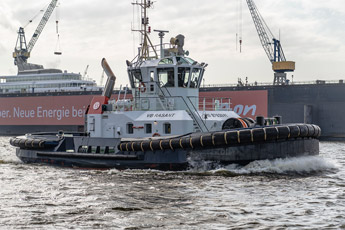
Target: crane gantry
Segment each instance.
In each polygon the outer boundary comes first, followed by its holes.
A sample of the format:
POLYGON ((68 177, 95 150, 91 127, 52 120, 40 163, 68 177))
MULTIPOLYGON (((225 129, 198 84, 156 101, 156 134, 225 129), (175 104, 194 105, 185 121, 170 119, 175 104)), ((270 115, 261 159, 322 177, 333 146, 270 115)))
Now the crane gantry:
POLYGON ((295 62, 291 61, 286 61, 285 55, 282 48, 281 44, 279 40, 275 38, 262 17, 259 12, 253 0, 246 0, 249 9, 260 40, 263 47, 269 59, 272 64, 272 68, 274 72, 274 78, 273 85, 281 85, 286 83, 286 72, 293 72, 295 69, 295 62))
POLYGON ((55 8, 57 4, 58 0, 52 0, 48 6, 42 18, 33 35, 27 46, 25 35, 24 28, 20 27, 18 32, 18 36, 15 49, 13 53, 14 62, 18 67, 18 71, 21 71, 33 69, 43 69, 43 66, 35 64, 28 63, 27 61, 36 43, 44 28, 55 8))

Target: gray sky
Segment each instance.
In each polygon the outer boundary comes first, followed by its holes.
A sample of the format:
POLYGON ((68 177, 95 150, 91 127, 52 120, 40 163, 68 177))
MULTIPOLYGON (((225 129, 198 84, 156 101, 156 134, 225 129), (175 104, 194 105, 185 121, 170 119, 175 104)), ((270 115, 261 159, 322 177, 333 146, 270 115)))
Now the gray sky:
MULTIPOLYGON (((156 0, 154 8, 149 11, 151 29, 162 29, 171 31, 166 37, 166 43, 172 37, 182 33, 185 37, 185 49, 190 51, 190 57, 200 62, 208 63, 205 84, 217 84, 236 83, 238 78, 248 77, 250 82, 273 82, 273 71, 266 55, 261 45, 248 9, 246 2, 242 0, 242 35, 243 39, 242 52, 236 51, 236 33, 239 33, 239 0, 156 0)), ((132 60, 135 55, 138 40, 136 35, 130 31, 133 20, 133 11, 138 12, 131 4, 132 0, 115 1, 111 0, 60 0, 58 11, 59 19, 60 43, 63 55, 58 57, 53 54, 57 44, 57 36, 55 32, 55 24, 56 16, 54 12, 32 52, 28 62, 42 64, 47 68, 52 67, 70 71, 83 73, 87 65, 90 65, 88 75, 99 83, 102 71, 100 64, 102 58, 106 57, 114 72, 117 76, 116 86, 128 83, 126 69, 125 60, 132 60)), ((261 14, 276 37, 280 36, 282 45, 287 59, 296 62, 296 70, 293 74, 295 81, 309 81, 318 79, 329 80, 344 79, 345 51, 345 0, 255 0, 261 14)), ((0 75, 16 74, 17 69, 13 63, 12 53, 16 40, 18 27, 23 26, 43 8, 49 4, 50 0, 0 0, 0 9, 0 75)), ((29 41, 42 15, 41 13, 25 30, 27 41, 29 41)), ((158 37, 156 33, 151 33, 153 43, 158 44, 158 37)))

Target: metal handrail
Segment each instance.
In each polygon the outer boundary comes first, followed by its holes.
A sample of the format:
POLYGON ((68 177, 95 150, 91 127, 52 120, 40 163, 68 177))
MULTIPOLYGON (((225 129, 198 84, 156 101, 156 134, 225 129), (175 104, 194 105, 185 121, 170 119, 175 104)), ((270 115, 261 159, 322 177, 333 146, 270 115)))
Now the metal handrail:
MULTIPOLYGON (((158 81, 155 81, 155 82, 163 95, 164 97, 165 95, 165 94, 162 89, 158 81)), ((168 90, 166 86, 162 86, 165 88, 171 98, 171 96, 170 91, 168 90)))
MULTIPOLYGON (((196 109, 189 96, 187 96, 187 97, 191 104, 194 109, 195 112, 198 116, 200 120, 204 126, 207 132, 209 132, 209 131, 205 123, 202 118, 198 112, 198 110, 196 109)), ((199 126, 199 122, 196 120, 198 119, 194 119, 198 124, 198 125, 201 130, 202 130, 200 124, 199 126)), ((184 99, 182 96, 183 100, 184 100, 184 99)), ((187 106, 189 109, 188 105, 187 106)), ((191 113, 193 114, 192 111, 191 113)))
MULTIPOLYGON (((198 111, 195 107, 191 101, 190 101, 195 112, 192 111, 192 110, 184 98, 185 97, 179 96, 170 96, 165 98, 181 98, 184 103, 189 111, 190 111, 190 115, 192 116, 193 121, 195 121, 200 129, 201 130, 203 130, 201 125, 200 124, 200 123, 196 117, 195 113, 200 119, 200 120, 203 124, 203 125, 208 132, 208 129, 206 125, 203 121, 200 115, 197 111, 198 111)), ((153 96, 149 97, 139 97, 135 98, 140 100, 141 98, 148 99, 152 98, 153 99, 160 99, 160 97, 158 96, 153 96)), ((133 100, 132 98, 131 100, 133 100)))
MULTIPOLYGON (((291 82, 291 80, 288 84, 282 85, 284 86, 303 85, 311 85, 330 84, 344 84, 345 82, 345 80, 341 79, 337 80, 324 80, 304 81, 295 81, 291 82)), ((247 87, 266 86, 272 86, 274 85, 270 82, 255 82, 253 83, 248 83, 241 86, 237 83, 238 84, 202 84, 202 87, 200 88, 205 88, 224 87, 247 87)))

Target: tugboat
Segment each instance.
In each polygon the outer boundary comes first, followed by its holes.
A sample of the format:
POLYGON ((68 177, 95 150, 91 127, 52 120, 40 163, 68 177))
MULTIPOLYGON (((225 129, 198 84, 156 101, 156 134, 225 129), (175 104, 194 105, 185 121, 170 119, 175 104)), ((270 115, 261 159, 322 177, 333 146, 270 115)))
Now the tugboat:
POLYGON ((199 90, 207 64, 193 60, 187 56, 189 52, 184 50, 184 41, 185 37, 181 34, 171 39, 169 45, 162 42, 167 31, 155 30, 159 35, 161 43, 157 46, 153 46, 148 35, 149 29, 146 10, 153 4, 144 0, 140 3, 133 3, 142 7, 142 42, 137 57, 131 61, 127 61, 127 70, 132 91, 133 98, 117 100, 111 98, 116 78, 105 59, 102 60, 102 66, 108 78, 103 94, 93 98, 85 115, 85 132, 79 133, 64 133, 66 132, 27 134, 10 140, 11 145, 16 147, 16 154, 24 163, 43 163, 62 166, 84 168, 150 169, 171 170, 182 170, 187 169, 192 161, 210 161, 222 164, 234 163, 243 165, 256 160, 271 159, 311 155, 317 155, 319 151, 319 143, 318 138, 322 132, 318 126, 309 124, 281 124, 281 117, 269 118, 257 117, 255 121, 250 118, 242 118, 232 111, 230 98, 199 98, 199 90))

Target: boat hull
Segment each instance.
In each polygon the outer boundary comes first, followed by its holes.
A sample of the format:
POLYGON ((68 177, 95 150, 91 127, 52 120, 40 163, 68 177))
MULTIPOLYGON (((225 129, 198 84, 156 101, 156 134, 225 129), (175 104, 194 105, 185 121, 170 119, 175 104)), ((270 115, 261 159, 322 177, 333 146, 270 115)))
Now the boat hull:
POLYGON ((293 139, 241 145, 224 147, 199 149, 160 150, 140 152, 122 152, 115 154, 69 153, 37 150, 33 150, 17 148, 16 153, 17 157, 25 163, 35 163, 44 164, 67 167, 94 169, 109 169, 114 168, 122 170, 127 169, 143 169, 174 170, 185 170, 194 166, 195 163, 209 161, 217 163, 219 165, 234 164, 245 165, 253 161, 262 160, 271 160, 279 158, 283 158, 319 155, 319 143, 318 139, 312 138, 299 138, 293 139))
POLYGON ((253 161, 262 160, 268 160, 289 158, 293 157, 310 156, 314 156, 319 154, 319 140, 312 138, 302 138, 298 139, 294 139, 266 142, 244 145, 233 146, 221 148, 207 149, 201 149, 194 151, 190 152, 190 158, 196 160, 209 161, 213 161, 218 162, 222 164, 229 164, 234 163, 242 165, 245 165, 253 161))
POLYGON ((25 163, 32 163, 45 164, 57 166, 77 168, 94 169, 111 169, 113 168, 121 170, 128 169, 146 169, 169 170, 183 170, 188 168, 186 153, 182 151, 158 153, 132 154, 99 154, 77 153, 54 152, 31 150, 16 148, 16 154, 19 159, 25 163))
POLYGON ((249 128, 228 129, 216 132, 200 132, 176 136, 172 136, 131 139, 91 137, 85 133, 47 133, 29 134, 10 139, 10 144, 16 147, 16 156, 26 163, 39 163, 69 167, 107 169, 111 168, 122 169, 148 169, 171 170, 185 170, 199 162, 213 162, 218 165, 234 163, 244 165, 252 161, 315 155, 319 154, 319 138, 321 134, 320 128, 316 125, 304 124, 288 124, 284 125, 258 126, 249 128))

